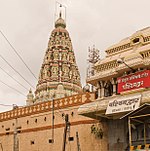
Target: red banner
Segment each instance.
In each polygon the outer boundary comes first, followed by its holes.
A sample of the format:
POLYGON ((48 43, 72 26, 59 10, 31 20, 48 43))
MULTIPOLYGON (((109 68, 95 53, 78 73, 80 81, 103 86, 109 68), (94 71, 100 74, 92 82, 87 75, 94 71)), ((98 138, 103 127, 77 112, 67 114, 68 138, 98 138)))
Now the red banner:
POLYGON ((136 89, 150 87, 150 70, 143 70, 145 71, 138 72, 134 74, 118 78, 117 80, 118 82, 118 93, 127 91, 131 90, 135 90, 136 89))

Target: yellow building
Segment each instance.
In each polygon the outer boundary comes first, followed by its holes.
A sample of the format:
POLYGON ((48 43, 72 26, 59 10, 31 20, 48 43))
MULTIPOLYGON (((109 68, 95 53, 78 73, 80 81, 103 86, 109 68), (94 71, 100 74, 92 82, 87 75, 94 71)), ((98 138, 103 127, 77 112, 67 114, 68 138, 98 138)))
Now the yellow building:
MULTIPOLYGON (((146 110, 145 108, 141 107, 142 112, 137 112, 139 107, 144 104, 150 102, 150 27, 142 29, 136 32, 132 35, 122 40, 118 43, 110 47, 106 51, 106 57, 94 64, 94 74, 87 78, 87 83, 91 84, 96 87, 98 95, 97 99, 93 102, 83 105, 79 108, 78 113, 87 117, 91 117, 95 119, 103 119, 107 120, 108 132, 108 151, 122 151, 129 150, 131 145, 131 150, 135 150, 138 145, 143 146, 143 150, 147 146, 149 149, 150 139, 150 127, 149 125, 150 121, 150 117, 138 119, 134 119, 133 116, 134 114, 139 116, 144 115, 150 113, 149 108, 146 110), (132 114, 125 115, 130 112, 131 112, 132 110, 132 114)), ((142 147, 137 147, 140 151, 141 148, 142 147)))

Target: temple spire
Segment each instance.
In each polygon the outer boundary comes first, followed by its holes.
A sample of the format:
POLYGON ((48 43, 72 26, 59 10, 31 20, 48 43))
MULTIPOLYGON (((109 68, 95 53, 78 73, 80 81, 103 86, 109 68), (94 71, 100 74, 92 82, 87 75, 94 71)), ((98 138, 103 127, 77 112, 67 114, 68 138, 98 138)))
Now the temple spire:
POLYGON ((64 28, 66 28, 66 24, 63 18, 62 17, 61 11, 60 10, 59 17, 55 23, 55 28, 52 32, 48 43, 48 47, 46 51, 42 66, 40 71, 39 78, 35 93, 35 102, 39 102, 49 100, 55 95, 55 98, 60 98, 80 93, 82 93, 82 89, 80 80, 80 76, 78 68, 76 63, 71 40, 68 31, 64 28))

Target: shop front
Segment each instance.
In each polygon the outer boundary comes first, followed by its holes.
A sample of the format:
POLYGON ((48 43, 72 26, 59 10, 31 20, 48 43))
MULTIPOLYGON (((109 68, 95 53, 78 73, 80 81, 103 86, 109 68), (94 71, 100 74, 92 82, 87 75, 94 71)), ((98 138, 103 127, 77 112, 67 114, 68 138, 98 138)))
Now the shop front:
POLYGON ((145 103, 149 103, 150 97, 150 89, 149 91, 150 83, 149 85, 150 71, 145 69, 144 71, 140 71, 133 74, 117 78, 117 91, 116 95, 114 95, 107 97, 99 98, 91 103, 82 105, 78 110, 78 114, 93 118, 98 119, 102 122, 102 119, 106 119, 108 130, 107 134, 108 138, 108 151, 127 151, 131 150, 138 151, 142 151, 141 149, 148 149, 143 151, 149 151, 150 137, 150 106, 147 104, 147 109, 145 103))

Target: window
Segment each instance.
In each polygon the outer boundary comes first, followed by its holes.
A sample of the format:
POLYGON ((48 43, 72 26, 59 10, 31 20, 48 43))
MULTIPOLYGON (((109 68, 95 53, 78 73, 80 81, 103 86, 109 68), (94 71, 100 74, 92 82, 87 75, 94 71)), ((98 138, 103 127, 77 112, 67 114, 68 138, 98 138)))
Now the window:
POLYGON ((99 98, 98 97, 98 89, 95 93, 95 99, 99 98))
POLYGON ((27 124, 29 124, 29 120, 27 120, 27 124))
POLYGON ((36 143, 33 141, 30 142, 32 146, 34 144, 36 143))
POLYGON ((63 112, 62 115, 63 118, 65 116, 63 112))
POLYGON ((74 137, 70 137, 69 136, 68 141, 74 141, 74 137))
POLYGON ((53 139, 49 139, 49 143, 53 143, 55 141, 53 139))
POLYGON ((74 116, 74 112, 71 112, 71 116, 74 116))
POLYGON ((133 41, 133 43, 137 43, 141 40, 139 38, 135 38, 133 41))
POLYGON ((107 82, 104 88, 105 88, 105 93, 104 91, 105 94, 104 95, 105 97, 112 96, 113 92, 113 86, 111 82, 107 82))
POLYGON ((8 131, 11 129, 9 128, 4 129, 7 131, 8 131))

